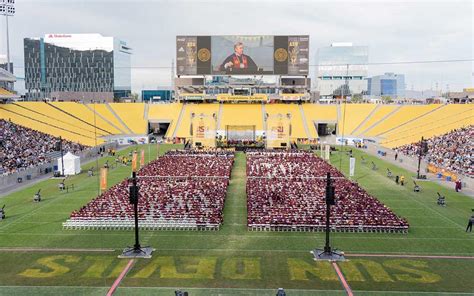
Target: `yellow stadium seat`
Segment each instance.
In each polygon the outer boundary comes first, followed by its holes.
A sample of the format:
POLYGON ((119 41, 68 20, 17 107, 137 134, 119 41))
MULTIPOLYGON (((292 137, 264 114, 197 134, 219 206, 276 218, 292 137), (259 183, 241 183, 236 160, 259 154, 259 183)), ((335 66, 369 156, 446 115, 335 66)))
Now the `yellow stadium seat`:
POLYGON ((148 123, 144 116, 145 107, 143 103, 110 103, 109 105, 113 110, 120 118, 133 133, 138 134, 147 134, 147 125, 148 123))
POLYGON ((436 108, 440 105, 405 105, 400 108, 384 120, 380 122, 373 127, 371 129, 364 133, 364 136, 369 137, 381 137, 385 133, 392 129, 397 127, 429 112, 434 110, 436 108))
POLYGON ((374 125, 390 114, 390 113, 395 111, 400 106, 392 105, 379 105, 373 114, 362 124, 357 129, 354 134, 356 136, 364 136, 365 131, 369 129, 374 125))
POLYGON ((354 131, 369 115, 376 108, 376 104, 340 104, 341 118, 338 119, 339 134, 352 135, 354 131))
POLYGON ((191 137, 190 132, 191 118, 191 114, 199 115, 200 114, 204 114, 211 117, 214 113, 218 117, 219 108, 219 104, 215 103, 216 104, 186 104, 181 121, 177 127, 176 134, 175 132, 175 137, 183 138, 187 138, 191 137))
POLYGON ((180 113, 183 106, 183 103, 170 103, 168 104, 149 104, 148 120, 153 121, 162 121, 170 123, 168 130, 165 136, 170 139, 176 128, 178 118, 180 113))
MULTIPOLYGON (((65 124, 61 124, 56 121, 46 118, 11 104, 0 106, 0 117, 6 120, 10 120, 14 123, 20 125, 45 133, 52 135, 56 137, 61 137, 70 141, 77 142, 89 146, 94 146, 102 143, 105 141, 100 138, 96 139, 90 134, 81 129, 65 124)), ((39 108, 39 103, 37 103, 39 108)))
POLYGON ((0 95, 5 96, 10 96, 14 95, 13 93, 3 88, 0 88, 0 95))
POLYGON ((99 116, 94 116, 94 112, 88 108, 83 104, 72 102, 54 102, 50 104, 55 106, 77 118, 81 119, 82 121, 86 122, 86 126, 93 129, 95 124, 98 128, 97 132, 105 136, 110 135, 121 134, 120 130, 117 129, 104 120, 99 116))
POLYGON ((265 111, 270 115, 280 114, 284 114, 291 113, 291 123, 292 131, 291 138, 296 139, 318 138, 317 137, 316 129, 308 127, 309 135, 306 132, 304 125, 305 123, 299 108, 299 105, 295 104, 266 104, 265 107, 265 111))
POLYGON ((222 115, 219 129, 224 130, 226 129, 226 126, 244 126, 246 125, 255 127, 255 130, 263 130, 263 123, 262 104, 223 104, 222 115))
POLYGON ((392 148, 420 141, 421 137, 428 138, 441 135, 457 128, 474 124, 474 104, 453 104, 451 105, 445 105, 426 115, 410 122, 404 125, 394 129, 382 135, 383 138, 379 144, 388 148, 392 148))
POLYGON ((97 112, 96 113, 104 118, 114 126, 123 134, 127 134, 128 132, 126 128, 118 119, 114 114, 112 114, 105 104, 88 104, 87 106, 93 111, 97 112))

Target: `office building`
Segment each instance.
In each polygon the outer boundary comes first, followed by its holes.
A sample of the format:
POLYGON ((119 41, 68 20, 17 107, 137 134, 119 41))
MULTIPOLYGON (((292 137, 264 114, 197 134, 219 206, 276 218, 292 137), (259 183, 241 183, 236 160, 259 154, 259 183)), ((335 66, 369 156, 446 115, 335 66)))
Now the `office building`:
POLYGON ((317 55, 317 88, 322 98, 337 96, 338 97, 364 93, 367 89, 368 55, 368 46, 355 46, 351 43, 333 43, 331 46, 319 48, 317 55), (345 86, 347 80, 348 90, 345 86))
POLYGON ((386 73, 385 74, 371 77, 372 78, 367 78, 368 89, 367 94, 371 96, 389 96, 393 98, 403 98, 405 95, 405 79, 404 74, 386 73))
POLYGON ((32 100, 48 98, 54 100, 109 101, 130 96, 131 90, 131 74, 130 61, 132 50, 125 42, 114 37, 105 37, 99 34, 47 34, 42 38, 24 38, 25 78, 26 98, 32 100))

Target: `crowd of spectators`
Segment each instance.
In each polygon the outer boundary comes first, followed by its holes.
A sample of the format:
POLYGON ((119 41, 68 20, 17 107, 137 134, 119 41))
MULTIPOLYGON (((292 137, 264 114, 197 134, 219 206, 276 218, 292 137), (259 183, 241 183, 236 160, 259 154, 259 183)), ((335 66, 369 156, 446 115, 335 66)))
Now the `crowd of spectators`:
POLYGON ((331 207, 331 223, 335 229, 353 231, 395 231, 405 232, 408 228, 407 221, 397 216, 387 207, 374 197, 369 194, 356 183, 347 179, 336 169, 320 158, 309 152, 300 151, 296 152, 252 152, 247 154, 247 193, 248 223, 249 229, 296 230, 323 230, 325 226, 326 205, 325 201, 326 173, 331 172, 332 183, 335 187, 336 205, 331 207))
MULTIPOLYGON (((29 168, 37 166, 49 161, 48 154, 56 150, 59 138, 22 126, 0 118, 0 174, 9 174, 29 168)), ((87 146, 64 140, 62 140, 62 148, 65 153, 69 151, 74 154, 87 149, 87 146)))
MULTIPOLYGON (((163 156, 137 171, 139 191, 139 219, 143 221, 174 221, 192 223, 197 226, 204 225, 220 225, 223 221, 223 214, 224 202, 234 159, 234 154, 225 151, 219 152, 170 151, 163 156)), ((114 186, 71 215, 71 220, 110 220, 121 221, 133 219, 133 205, 129 203, 129 189, 130 181, 127 179, 114 186)))
MULTIPOLYGON (((474 178, 474 125, 470 125, 470 126, 454 130, 445 134, 427 139, 428 148, 428 152, 423 155, 423 159, 430 164, 443 168, 454 173, 458 173, 468 177, 474 178)), ((417 142, 396 148, 396 151, 403 154, 414 157, 419 157, 420 142, 417 142)))

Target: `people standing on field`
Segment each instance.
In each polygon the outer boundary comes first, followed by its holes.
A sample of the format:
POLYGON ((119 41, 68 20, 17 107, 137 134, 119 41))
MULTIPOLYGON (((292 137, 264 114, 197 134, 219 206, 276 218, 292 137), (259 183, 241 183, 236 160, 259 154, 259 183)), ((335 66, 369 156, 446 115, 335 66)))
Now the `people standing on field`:
POLYGON ((473 211, 472 209, 473 213, 468 222, 467 229, 466 227, 466 231, 467 233, 469 229, 469 232, 472 232, 472 226, 474 222, 474 208, 473 211))

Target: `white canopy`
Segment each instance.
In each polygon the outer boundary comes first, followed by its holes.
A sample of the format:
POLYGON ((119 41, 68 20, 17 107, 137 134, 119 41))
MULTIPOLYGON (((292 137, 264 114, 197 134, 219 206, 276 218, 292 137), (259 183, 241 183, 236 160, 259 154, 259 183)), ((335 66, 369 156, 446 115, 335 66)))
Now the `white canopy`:
MULTIPOLYGON (((79 174, 81 170, 80 157, 75 155, 70 152, 69 152, 63 156, 64 166, 64 174, 67 175, 72 175, 79 174)), ((57 160, 58 164, 58 171, 62 173, 62 161, 60 156, 57 160)))

